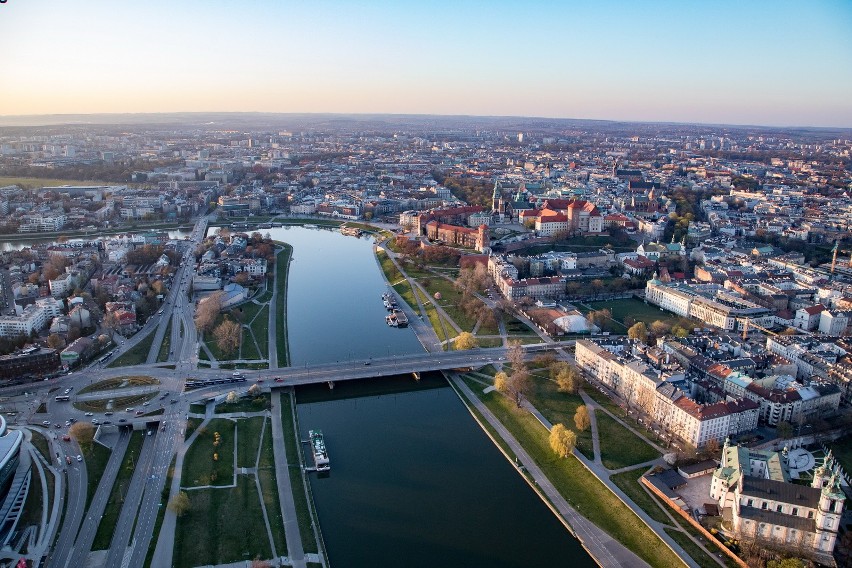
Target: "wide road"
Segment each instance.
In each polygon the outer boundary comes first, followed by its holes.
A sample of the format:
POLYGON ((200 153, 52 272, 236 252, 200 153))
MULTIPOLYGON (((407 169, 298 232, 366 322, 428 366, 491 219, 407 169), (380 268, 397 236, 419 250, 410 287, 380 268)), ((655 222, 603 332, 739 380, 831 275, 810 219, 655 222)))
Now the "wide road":
POLYGON ((105 510, 126 451, 130 441, 130 428, 122 428, 105 468, 103 474, 84 520, 70 557, 56 558, 55 566, 69 567, 73 568, 87 565, 89 553, 105 510))
POLYGON ((152 538, 157 517, 161 507, 165 507, 168 503, 161 503, 162 495, 172 457, 175 453, 178 442, 183 439, 179 434, 185 427, 185 420, 167 420, 156 438, 154 446, 154 455, 150 475, 146 478, 144 493, 131 543, 133 549, 128 566, 136 568, 143 565, 152 538))
POLYGON ((130 541, 145 486, 150 474, 152 464, 155 456, 154 443, 157 437, 155 430, 149 430, 153 433, 149 435, 145 434, 143 443, 127 493, 120 514, 110 546, 105 564, 106 568, 121 568, 125 554, 130 541))
MULTIPOLYGON (((87 476, 85 460, 78 462, 76 458, 79 453, 79 448, 74 441, 69 442, 60 442, 59 446, 61 451, 58 461, 60 470, 64 468, 66 472, 67 490, 65 497, 65 512, 58 540, 53 552, 50 556, 48 566, 62 566, 72 553, 73 546, 85 511, 87 496, 87 476), (71 457, 71 465, 67 464, 66 456, 71 457)), ((53 458, 57 459, 54 454, 53 458)))
POLYGON ((187 299, 187 292, 194 273, 194 250, 203 238, 208 224, 208 217, 202 217, 197 222, 194 229, 189 238, 184 243, 182 252, 181 263, 174 275, 173 284, 161 309, 163 317, 159 319, 153 342, 149 351, 146 362, 149 364, 156 363, 165 333, 171 322, 170 352, 167 356, 168 360, 184 360, 174 358, 181 341, 180 335, 181 323, 185 316, 186 305, 190 302, 187 299))

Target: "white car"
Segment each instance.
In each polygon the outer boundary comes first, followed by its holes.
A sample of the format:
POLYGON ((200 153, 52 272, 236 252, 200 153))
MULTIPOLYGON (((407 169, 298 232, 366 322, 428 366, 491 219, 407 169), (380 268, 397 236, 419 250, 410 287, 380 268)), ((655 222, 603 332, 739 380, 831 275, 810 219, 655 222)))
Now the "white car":
POLYGON ((85 416, 89 417, 93 416, 93 413, 91 412, 87 412, 86 411, 85 416))

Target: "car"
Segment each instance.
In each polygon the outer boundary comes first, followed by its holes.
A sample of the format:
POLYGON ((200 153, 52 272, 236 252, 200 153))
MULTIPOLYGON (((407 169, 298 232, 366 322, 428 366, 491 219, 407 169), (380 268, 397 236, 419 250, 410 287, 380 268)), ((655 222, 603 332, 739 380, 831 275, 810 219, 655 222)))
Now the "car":
POLYGON ((77 455, 77 460, 78 462, 82 462, 83 460, 82 455, 77 454, 79 455, 77 455))
POLYGON ((62 425, 58 423, 55 423, 54 426, 57 430, 58 429, 62 428, 62 425))
POLYGON ((72 417, 68 419, 68 423, 69 422, 72 424, 76 422, 78 418, 72 417))
POLYGON ((101 422, 97 419, 94 419, 91 421, 93 425, 99 425, 100 423, 101 422))
POLYGON ((369 361, 367 361, 363 364, 366 366, 372 365, 371 364, 371 362, 369 361))
POLYGON ((87 412, 86 411, 85 416, 89 417, 93 416, 93 413, 91 412, 87 412))
POLYGON ((124 423, 128 421, 124 418, 122 418, 118 420, 120 421, 118 422, 123 423, 124 423))
POLYGON ((112 423, 112 421, 108 420, 104 420, 103 423, 105 425, 113 424, 112 423))
MULTIPOLYGON (((71 458, 70 456, 66 456, 66 464, 70 465, 71 463, 71 458)), ((64 469, 63 471, 65 471, 64 469)))
POLYGON ((275 382, 280 382, 278 383, 284 382, 284 379, 280 377, 276 378, 275 377, 275 382))
POLYGON ((142 410, 137 410, 135 413, 136 416, 139 416, 143 414, 145 412, 142 410))
POLYGON ((147 406, 150 405, 150 401, 145 401, 147 402, 143 402, 143 406, 147 406))
POLYGON ((171 399, 170 402, 170 404, 173 404, 177 403, 177 399, 171 399))
POLYGON ((107 411, 109 412, 105 412, 105 416, 112 416, 114 413, 111 411, 107 411))
POLYGON ((66 442, 70 442, 71 440, 70 436, 66 434, 67 435, 64 435, 62 439, 66 442))
POLYGON ((46 420, 42 422, 43 427, 44 426, 50 426, 51 424, 52 423, 48 420, 46 420))
POLYGON ((70 393, 71 391, 71 389, 70 388, 66 388, 64 391, 64 395, 65 393, 66 395, 70 393))
POLYGON ((134 411, 134 407, 127 407, 125 411, 127 412, 131 412, 134 411))

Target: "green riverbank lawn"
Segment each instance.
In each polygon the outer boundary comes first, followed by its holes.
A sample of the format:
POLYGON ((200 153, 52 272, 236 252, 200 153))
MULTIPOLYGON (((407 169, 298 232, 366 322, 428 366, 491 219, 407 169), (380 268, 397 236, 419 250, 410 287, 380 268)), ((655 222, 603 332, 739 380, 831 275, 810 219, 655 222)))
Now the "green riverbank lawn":
POLYGON ((667 568, 684 565, 679 557, 639 518, 573 456, 564 459, 557 457, 549 447, 547 430, 528 412, 518 408, 506 397, 494 391, 483 395, 480 390, 476 394, 520 442, 567 501, 584 516, 634 552, 650 565, 656 568, 667 568))

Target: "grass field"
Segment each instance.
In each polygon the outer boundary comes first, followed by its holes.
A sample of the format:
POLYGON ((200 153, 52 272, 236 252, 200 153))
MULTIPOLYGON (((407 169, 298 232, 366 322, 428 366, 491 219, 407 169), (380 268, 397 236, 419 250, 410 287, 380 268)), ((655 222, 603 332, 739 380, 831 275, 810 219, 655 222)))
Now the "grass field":
POLYGON ((661 523, 671 524, 670 519, 666 516, 661 507, 656 501, 640 484, 639 480, 648 468, 639 468, 610 476, 611 481, 617 486, 653 519, 661 523))
POLYGON ((665 532, 682 547, 701 568, 718 568, 719 564, 710 557, 683 532, 669 528, 664 528, 665 532))
MULTIPOLYGON (((620 325, 604 330, 622 334, 626 333, 627 327, 623 325, 625 317, 631 317, 637 322, 642 321, 649 325, 658 320, 671 325, 675 325, 681 322, 690 321, 670 312, 664 311, 658 307, 651 304, 647 304, 639 299, 632 298, 594 302, 589 302, 585 304, 593 310, 609 309, 612 314, 612 319, 620 325)), ((581 311, 589 311, 580 305, 581 311)), ((693 327, 690 323, 687 327, 693 327)))
POLYGON ((276 346, 278 362, 280 366, 289 366, 289 353, 287 339, 287 281, 289 265, 289 261, 292 255, 292 246, 285 243, 278 243, 285 249, 279 253, 276 258, 275 274, 276 298, 276 346))
POLYGON ((535 377, 531 379, 532 388, 527 397, 532 404, 553 424, 561 423, 577 435, 577 449, 585 456, 590 459, 594 459, 592 442, 591 427, 582 432, 576 429, 573 417, 578 407, 584 405, 579 395, 558 392, 556 383, 547 379, 535 377))
POLYGON ((145 363, 149 352, 153 343, 156 330, 152 330, 151 333, 132 348, 110 363, 107 367, 114 368, 124 366, 131 366, 145 363))
POLYGON ((840 463, 843 468, 846 472, 852 472, 852 435, 847 435, 838 439, 830 444, 830 447, 833 453, 840 463))
POLYGON ((261 494, 267 513, 272 530, 275 547, 279 555, 286 555, 287 549, 284 526, 279 496, 277 488, 276 473, 274 465, 274 452, 272 438, 271 423, 268 419, 262 441, 258 464, 258 477, 261 488, 261 494))
MULTIPOLYGON (((30 486, 18 524, 18 530, 25 528, 32 525, 40 525, 42 518, 42 513, 44 505, 44 497, 42 489, 40 473, 36 467, 32 467, 31 472, 31 481, 30 486)), ((48 472, 47 475, 52 475, 48 472)))
POLYGON ((660 454, 643 440, 635 435, 608 415, 602 412, 596 412, 596 419, 598 427, 602 463, 607 468, 613 470, 645 462, 658 458, 660 454))
POLYGON ((219 486, 233 484, 234 466, 235 422, 227 419, 212 419, 207 426, 205 433, 200 433, 188 450, 185 457, 182 477, 183 487, 195 487, 208 485, 219 486), (217 431, 221 435, 219 446, 214 446, 214 436, 217 431), (214 454, 219 458, 214 460, 214 454))
POLYGON ((213 411, 218 414, 244 412, 258 412, 269 409, 271 405, 269 393, 265 393, 252 398, 241 398, 233 403, 224 402, 216 405, 213 411))
POLYGON ((683 562, 638 517, 598 480, 574 457, 563 459, 556 456, 548 446, 546 429, 528 412, 516 409, 513 403, 498 393, 483 394, 479 391, 473 391, 512 433, 530 454, 567 501, 587 518, 638 555, 651 566, 660 568, 683 566, 683 562))
POLYGON ((134 407, 143 403, 154 399, 160 393, 156 392, 151 393, 121 397, 115 397, 111 399, 105 399, 77 401, 72 404, 77 409, 90 412, 121 411, 128 407, 134 407), (110 402, 112 403, 111 407, 107 407, 110 402))
POLYGON ((45 459, 49 461, 51 460, 51 454, 49 449, 49 445, 47 439, 39 431, 31 430, 32 438, 31 436, 32 443, 45 459))
POLYGON ((82 394, 99 391, 150 385, 156 385, 160 384, 160 380, 147 376, 123 376, 96 382, 81 389, 77 394, 82 394))
POLYGON ((101 520, 91 550, 105 550, 109 548, 119 516, 135 467, 136 460, 139 456, 143 440, 143 431, 135 431, 132 435, 126 452, 115 481, 103 516, 101 520))
POLYGON ((94 442, 81 449, 82 454, 86 462, 87 478, 88 487, 86 507, 88 507, 94 495, 102 476, 107 463, 111 454, 111 450, 98 443, 94 442))
POLYGON ((178 519, 176 528, 174 566, 182 568, 252 560, 258 556, 264 560, 272 556, 254 479, 248 475, 239 475, 235 489, 202 489, 187 491, 190 501, 190 511, 178 519))
POLYGON ((253 417, 251 418, 241 419, 237 421, 237 435, 238 439, 237 454, 237 467, 255 467, 259 447, 261 440, 261 434, 265 419, 262 417, 253 417))
POLYGON ((158 354, 157 358, 157 362, 164 362, 168 360, 170 348, 171 336, 172 320, 170 319, 165 332, 158 354))

